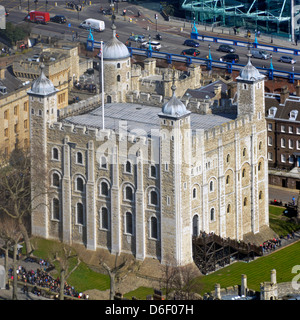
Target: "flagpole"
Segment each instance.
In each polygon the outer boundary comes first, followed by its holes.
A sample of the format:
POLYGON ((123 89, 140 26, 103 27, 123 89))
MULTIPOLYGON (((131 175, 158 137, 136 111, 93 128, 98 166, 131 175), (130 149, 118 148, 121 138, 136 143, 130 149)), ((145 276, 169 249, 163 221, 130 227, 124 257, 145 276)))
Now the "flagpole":
POLYGON ((102 126, 103 130, 105 129, 104 120, 104 78, 103 61, 103 41, 100 41, 101 59, 101 84, 102 88, 101 92, 102 102, 102 126))

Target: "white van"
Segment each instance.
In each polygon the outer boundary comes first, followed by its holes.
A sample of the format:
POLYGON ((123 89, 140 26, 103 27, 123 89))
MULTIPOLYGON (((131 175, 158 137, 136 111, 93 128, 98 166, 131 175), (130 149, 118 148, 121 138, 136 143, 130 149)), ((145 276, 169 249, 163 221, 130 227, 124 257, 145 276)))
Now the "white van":
POLYGON ((257 49, 253 48, 252 50, 251 48, 251 54, 253 58, 265 59, 265 60, 270 58, 270 55, 263 50, 259 49, 257 49))
MULTIPOLYGON (((161 49, 161 45, 160 42, 156 41, 152 41, 150 42, 152 50, 160 51, 159 50, 161 49)), ((143 43, 142 41, 141 48, 145 48, 148 49, 149 47, 149 43, 148 41, 144 41, 143 43)))
POLYGON ((91 29, 100 32, 105 30, 105 25, 104 21, 94 19, 90 18, 85 20, 79 25, 80 28, 91 29))

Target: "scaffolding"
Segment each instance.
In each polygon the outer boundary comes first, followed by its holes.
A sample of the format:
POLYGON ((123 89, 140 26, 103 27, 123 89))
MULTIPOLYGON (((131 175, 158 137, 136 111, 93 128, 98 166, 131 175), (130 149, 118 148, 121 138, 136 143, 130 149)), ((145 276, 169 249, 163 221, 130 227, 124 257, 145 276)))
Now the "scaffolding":
POLYGON ((184 0, 181 6, 184 11, 185 9, 186 18, 202 24, 210 24, 214 23, 223 26, 231 27, 229 26, 243 27, 247 29, 258 30, 265 33, 276 33, 279 35, 289 37, 293 33, 291 29, 291 20, 294 4, 292 4, 298 0, 246 0, 242 1, 232 0, 184 0))

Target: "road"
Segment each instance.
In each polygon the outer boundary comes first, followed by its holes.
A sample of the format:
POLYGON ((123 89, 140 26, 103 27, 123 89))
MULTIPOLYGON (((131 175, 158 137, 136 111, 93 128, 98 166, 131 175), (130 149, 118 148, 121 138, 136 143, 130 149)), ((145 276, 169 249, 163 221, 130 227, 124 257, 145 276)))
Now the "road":
MULTIPOLYGON (((117 32, 121 41, 125 43, 131 33, 144 35, 148 40, 149 34, 153 39, 157 32, 156 27, 162 36, 162 47, 160 51, 164 52, 180 54, 182 50, 187 49, 183 44, 184 40, 190 37, 190 26, 187 26, 181 33, 178 27, 170 25, 167 27, 161 23, 162 18, 159 14, 157 25, 149 20, 149 14, 145 15, 142 8, 142 15, 137 17, 138 7, 130 3, 124 2, 118 2, 115 8, 117 32), (123 8, 127 10, 126 18, 122 17, 123 8), (132 22, 128 22, 131 17, 132 22)), ((111 16, 106 16, 100 13, 100 7, 107 9, 109 8, 109 1, 102 0, 92 1, 92 5, 87 5, 83 7, 82 11, 73 10, 66 7, 66 1, 59 0, 55 1, 50 0, 47 5, 47 9, 51 16, 58 14, 62 14, 66 16, 68 24, 62 25, 51 22, 46 25, 38 25, 30 23, 33 31, 44 35, 64 37, 66 39, 72 39, 72 35, 77 32, 80 41, 85 42, 89 32, 78 27, 81 22, 88 18, 94 18, 104 20, 106 24, 106 31, 99 33, 93 32, 94 39, 97 41, 107 41, 111 36, 111 16)), ((28 1, 24 0, 1 0, 0 3, 8 8, 10 14, 6 20, 16 24, 22 24, 28 10, 28 2, 29 4, 29 10, 35 10, 35 6, 33 0, 28 1)), ((273 57, 272 62, 275 69, 291 72, 293 67, 289 64, 285 64, 278 61, 282 53, 273 53, 273 57)), ((213 60, 219 60, 225 53, 217 51, 219 44, 215 43, 210 43, 211 47, 211 55, 213 60)), ((245 65, 247 62, 247 48, 235 47, 240 59, 239 63, 245 65)), ((200 41, 200 54, 199 58, 206 58, 209 52, 208 43, 200 41)), ((270 60, 252 59, 252 63, 258 67, 270 67, 270 60)), ((42 11, 46 11, 46 1, 39 0, 37 4, 36 9, 42 11)), ((294 66, 294 71, 300 73, 300 58, 299 63, 294 66)), ((154 16, 154 12, 147 10, 147 12, 154 16)), ((132 42, 132 46, 138 46, 138 45, 132 42)), ((83 1, 76 0, 75 4, 83 1)), ((154 21, 156 19, 150 18, 154 21)))

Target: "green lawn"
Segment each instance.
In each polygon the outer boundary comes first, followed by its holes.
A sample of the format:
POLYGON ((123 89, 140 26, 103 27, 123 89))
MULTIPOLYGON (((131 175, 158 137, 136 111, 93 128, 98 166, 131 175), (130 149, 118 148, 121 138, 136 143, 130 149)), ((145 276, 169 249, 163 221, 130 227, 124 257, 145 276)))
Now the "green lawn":
POLYGON ((214 290, 214 285, 219 282, 222 288, 241 284, 241 275, 244 274, 247 276, 247 280, 248 288, 259 291, 260 289, 260 283, 266 281, 270 281, 270 272, 272 269, 276 269, 277 275, 277 282, 290 282, 295 275, 291 273, 292 267, 299 264, 300 241, 294 244, 271 254, 267 256, 261 257, 249 263, 241 262, 237 262, 209 275, 197 278, 197 281, 203 285, 203 289, 200 294, 214 290))
MULTIPOLYGON (((300 241, 290 246, 274 252, 273 254, 259 258, 249 263, 242 262, 238 262, 221 269, 209 275, 198 277, 196 280, 202 289, 198 293, 203 294, 207 292, 213 291, 216 283, 220 284, 222 288, 241 284, 241 275, 246 273, 248 288, 259 291, 261 282, 270 281, 270 270, 277 269, 277 282, 290 282, 295 275, 291 273, 292 267, 300 264, 299 256, 300 248, 300 241)), ((110 281, 108 276, 92 271, 85 263, 81 262, 78 268, 72 273, 67 282, 80 292, 91 289, 105 290, 110 288, 110 281)), ((281 236, 296 230, 297 225, 293 224, 288 218, 283 215, 285 208, 274 206, 270 206, 270 227, 281 236)), ((124 297, 131 299, 134 296, 139 299, 146 299, 146 296, 153 294, 153 288, 141 287, 133 291, 124 294, 124 297)), ((52 241, 42 239, 38 239, 38 246, 34 253, 38 257, 47 259, 47 252, 52 241)), ((74 265, 75 261, 72 262, 71 269, 74 265)))

